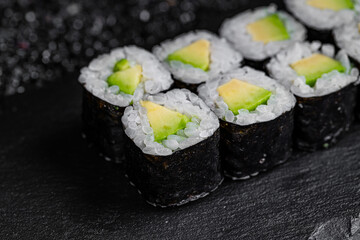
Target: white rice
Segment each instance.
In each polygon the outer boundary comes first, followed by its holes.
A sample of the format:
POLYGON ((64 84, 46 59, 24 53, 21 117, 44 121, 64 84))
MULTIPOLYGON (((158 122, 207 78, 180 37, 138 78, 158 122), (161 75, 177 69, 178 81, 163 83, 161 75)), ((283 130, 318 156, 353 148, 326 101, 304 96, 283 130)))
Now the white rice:
POLYGON ((202 85, 198 89, 199 95, 205 102, 215 113, 220 119, 239 125, 244 126, 256 123, 265 122, 275 119, 284 113, 291 110, 295 105, 296 100, 292 94, 274 80, 268 77, 262 72, 253 69, 248 67, 244 67, 230 72, 208 82, 202 85), (245 109, 238 110, 239 115, 234 115, 217 91, 218 87, 228 82, 234 78, 240 80, 241 80, 268 90, 273 92, 266 105, 259 105, 255 110, 250 112, 245 109))
POLYGON ((322 9, 311 6, 307 4, 307 0, 285 0, 286 5, 289 10, 299 19, 308 26, 317 30, 330 30, 337 27, 341 26, 341 25, 350 23, 352 21, 356 14, 360 9, 360 5, 359 0, 354 1, 355 10, 346 9, 338 11, 336 11, 329 9, 322 9))
POLYGON ((185 89, 175 89, 165 93, 161 93, 156 95, 145 95, 143 99, 159 104, 167 108, 178 112, 191 118, 191 122, 188 122, 185 129, 178 131, 176 135, 169 135, 166 140, 165 140, 160 143, 154 141, 154 134, 147 117, 147 110, 138 102, 133 105, 126 108, 122 120, 125 132, 128 137, 133 140, 137 147, 138 147, 146 154, 162 156, 170 155, 174 152, 183 149, 185 149, 202 141, 213 135, 215 131, 219 128, 219 122, 216 116, 202 100, 196 95, 185 89))
POLYGON ((133 101, 138 101, 146 93, 154 94, 169 89, 173 82, 171 75, 162 65, 154 55, 143 49, 133 46, 127 46, 129 47, 118 48, 113 50, 108 54, 104 54, 91 61, 88 67, 81 68, 81 74, 78 81, 90 92, 97 97, 111 104, 122 107, 126 107, 133 101), (141 65, 142 69, 142 77, 141 82, 138 86, 133 95, 127 94, 120 92, 118 94, 119 88, 116 86, 108 87, 107 78, 113 73, 113 69, 116 62, 125 58, 129 61, 131 65, 141 65))
POLYGON ((359 22, 360 24, 360 16, 357 16, 353 22, 352 20, 352 22, 337 28, 333 31, 333 34, 336 42, 339 47, 345 50, 347 54, 360 63, 360 33, 358 27, 359 22))
POLYGON ((189 84, 198 84, 204 82, 221 74, 236 68, 239 67, 240 63, 243 59, 240 53, 236 52, 225 39, 222 39, 211 33, 206 31, 194 31, 179 36, 173 40, 168 40, 153 48, 153 53, 158 57, 174 76, 178 80, 182 81, 189 84), (170 64, 166 60, 168 55, 200 39, 204 39, 210 41, 210 65, 208 71, 203 71, 202 69, 196 68, 188 64, 185 64, 179 61, 170 61, 170 64))
POLYGON ((357 68, 352 68, 350 61, 344 50, 339 51, 335 57, 335 49, 333 45, 327 44, 321 44, 318 40, 311 43, 307 42, 301 43, 297 43, 273 57, 267 65, 267 68, 271 76, 276 79, 287 88, 291 90, 296 95, 302 97, 310 97, 323 96, 337 91, 358 80, 359 72, 357 68), (311 87, 306 84, 306 80, 304 76, 299 76, 290 65, 302 59, 310 56, 316 53, 320 53, 340 61, 346 69, 346 73, 340 73, 339 71, 335 70, 329 73, 323 74, 316 82, 315 86, 311 87))
POLYGON ((306 29, 292 17, 288 14, 282 11, 278 11, 275 5, 271 5, 267 7, 262 7, 241 13, 232 18, 225 21, 220 29, 220 35, 228 40, 236 49, 242 53, 245 58, 252 60, 260 61, 272 56, 279 52, 282 49, 287 47, 296 41, 303 41, 306 37, 306 29), (274 13, 277 13, 279 17, 283 22, 290 36, 290 39, 282 41, 276 41, 265 44, 259 41, 253 41, 252 37, 247 29, 247 25, 274 13))

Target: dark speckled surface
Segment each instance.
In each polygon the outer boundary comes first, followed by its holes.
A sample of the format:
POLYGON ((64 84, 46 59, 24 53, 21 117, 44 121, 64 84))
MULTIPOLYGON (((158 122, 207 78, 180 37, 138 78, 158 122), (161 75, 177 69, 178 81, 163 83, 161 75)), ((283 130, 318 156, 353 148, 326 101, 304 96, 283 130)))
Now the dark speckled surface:
POLYGON ((48 87, 7 98, 5 113, 1 116, 0 161, 0 239, 148 239, 150 235, 155 239, 213 239, 217 238, 236 239, 306 239, 320 223, 325 222, 335 217, 355 215, 360 212, 360 125, 355 125, 352 131, 334 148, 309 154, 297 154, 292 160, 270 172, 243 182, 225 181, 222 186, 208 197, 180 208, 170 209, 157 209, 145 203, 134 188, 129 185, 117 165, 103 160, 92 149, 87 147, 80 131, 81 88, 74 82, 69 83, 55 83, 48 87))
MULTIPOLYGON (((179 208, 163 209, 154 208, 143 201, 135 189, 128 184, 119 165, 102 160, 93 149, 88 147, 81 137, 81 88, 76 82, 77 76, 65 76, 62 81, 55 81, 40 89, 29 90, 22 94, 6 97, 4 110, 0 117, 0 239, 198 239, 265 239, 307 239, 316 227, 332 219, 357 215, 360 211, 360 124, 356 124, 350 133, 332 149, 308 154, 296 154, 292 160, 270 172, 243 182, 225 181, 219 189, 206 198, 179 208)), ((207 1, 212 7, 198 11, 196 27, 216 31, 223 18, 231 15, 237 10, 221 9, 225 13, 219 14, 218 1, 207 1)), ((240 9, 270 1, 239 1, 235 5, 240 9)))

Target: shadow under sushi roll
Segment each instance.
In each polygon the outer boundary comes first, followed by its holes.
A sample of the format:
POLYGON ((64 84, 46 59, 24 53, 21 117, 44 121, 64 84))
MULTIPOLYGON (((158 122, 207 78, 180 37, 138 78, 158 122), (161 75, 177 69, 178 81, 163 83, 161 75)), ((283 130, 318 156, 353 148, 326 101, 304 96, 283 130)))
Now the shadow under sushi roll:
POLYGON ((234 180, 246 179, 256 175, 260 172, 266 171, 288 160, 292 152, 292 137, 294 124, 293 120, 294 112, 295 100, 294 96, 274 80, 268 77, 262 72, 247 67, 235 70, 221 76, 199 87, 199 95, 205 102, 217 115, 220 119, 221 125, 221 156, 223 163, 225 175, 234 180))
POLYGON ((311 43, 306 42, 302 43, 297 43, 275 56, 267 66, 270 75, 276 79, 293 93, 297 99, 297 104, 295 110, 295 124, 294 139, 296 147, 301 150, 310 151, 329 148, 335 144, 349 129, 353 121, 357 95, 357 89, 354 83, 358 80, 359 70, 354 68, 345 52, 341 50, 336 54, 334 46, 315 41, 311 43))
POLYGON ((83 132, 88 141, 96 147, 107 160, 113 160, 120 163, 124 158, 124 135, 121 122, 121 118, 125 108, 141 98, 146 93, 154 93, 169 89, 173 81, 170 74, 152 54, 145 50, 134 46, 129 46, 112 50, 111 53, 102 55, 92 61, 89 66, 82 69, 79 81, 83 87, 83 110, 82 114, 83 132))
POLYGON ((136 187, 149 204, 160 207, 179 206, 203 197, 216 189, 223 182, 219 152, 220 131, 218 119, 205 104, 202 100, 186 89, 175 89, 166 93, 149 96, 145 96, 143 100, 126 109, 122 119, 126 135, 126 152, 125 171, 130 183, 136 187))

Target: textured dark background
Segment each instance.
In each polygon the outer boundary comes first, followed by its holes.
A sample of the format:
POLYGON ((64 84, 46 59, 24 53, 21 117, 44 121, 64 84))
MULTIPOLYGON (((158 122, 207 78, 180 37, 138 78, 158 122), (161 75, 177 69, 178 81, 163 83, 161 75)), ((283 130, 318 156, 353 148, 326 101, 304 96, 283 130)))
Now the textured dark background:
MULTIPOLYGON (((113 163, 104 161, 81 137, 81 90, 76 81, 78 74, 77 69, 97 54, 123 44, 135 43, 148 48, 159 41, 190 29, 203 28, 216 31, 223 19, 249 7, 267 4, 271 1, 98 1, 76 2, 82 10, 70 17, 65 12, 71 1, 26 1, 0 0, 0 15, 2 19, 0 31, 0 76, 7 92, 0 120, 0 239, 246 239, 306 239, 318 225, 335 217, 354 216, 360 212, 360 125, 356 124, 348 135, 334 148, 309 154, 297 153, 292 160, 273 171, 244 182, 232 182, 228 180, 215 192, 206 198, 179 208, 165 209, 154 208, 143 201, 135 189, 128 184, 120 167, 113 163), (55 11, 67 26, 65 32, 75 32, 82 47, 79 52, 74 50, 72 41, 60 36, 54 40, 57 46, 49 56, 47 40, 54 27, 41 21, 32 30, 43 37, 33 42, 24 37, 25 31, 34 21, 28 22, 24 17, 31 10, 39 20, 55 11), (81 28, 77 30, 73 28, 75 19, 80 18, 88 30, 93 25, 97 15, 103 20, 113 14, 117 21, 109 20, 110 40, 103 40, 105 28, 101 27, 101 34, 92 34, 81 28), (176 14, 193 13, 189 21, 180 21, 176 14), (156 12, 162 2, 172 6, 160 14, 156 12), (18 14, 15 20, 8 22, 10 10, 18 14), (34 51, 40 53, 41 57, 32 59, 27 56, 34 51), (16 54, 19 47, 26 47, 24 57, 16 54), (141 21, 140 12, 145 9, 151 14, 149 19, 143 13, 141 21), (119 9, 133 9, 134 13, 123 10, 123 16, 119 9), (102 48, 96 49, 96 41, 101 42, 102 48), (29 74, 29 81, 23 80, 24 74, 29 74), (52 58, 57 54, 63 54, 58 60, 52 58), (36 78, 30 78, 34 71, 38 73, 36 78), (65 44, 61 51, 59 47, 62 40, 65 44), (15 24, 16 29, 11 30, 11 24, 15 24), (16 58, 16 64, 8 58, 16 58), (110 44, 111 39, 119 39, 114 42, 110 44), (119 24, 121 31, 115 30, 119 24), (164 27, 172 24, 177 27, 164 27)), ((27 20, 34 20, 31 13, 27 20)), ((70 12, 76 12, 75 6, 70 12)))

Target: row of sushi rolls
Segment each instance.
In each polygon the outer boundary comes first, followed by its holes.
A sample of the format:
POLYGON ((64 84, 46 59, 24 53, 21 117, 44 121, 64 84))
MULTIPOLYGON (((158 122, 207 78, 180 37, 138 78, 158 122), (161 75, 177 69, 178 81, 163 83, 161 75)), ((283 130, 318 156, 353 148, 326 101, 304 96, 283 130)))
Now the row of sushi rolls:
POLYGON ((218 188, 225 176, 235 180, 247 179, 287 161, 292 155, 293 148, 303 151, 311 151, 330 148, 349 130, 357 114, 357 88, 359 73, 357 66, 360 61, 360 0, 285 0, 286 7, 294 16, 271 5, 248 10, 224 21, 218 35, 202 30, 186 33, 153 47, 151 52, 132 45, 118 48, 91 61, 89 65, 81 70, 79 81, 83 87, 83 135, 97 146, 105 158, 121 162, 129 182, 136 187, 146 201, 152 205, 162 207, 179 206, 207 195, 218 188), (332 44, 317 40, 307 41, 310 31, 319 37, 323 36, 332 44))

